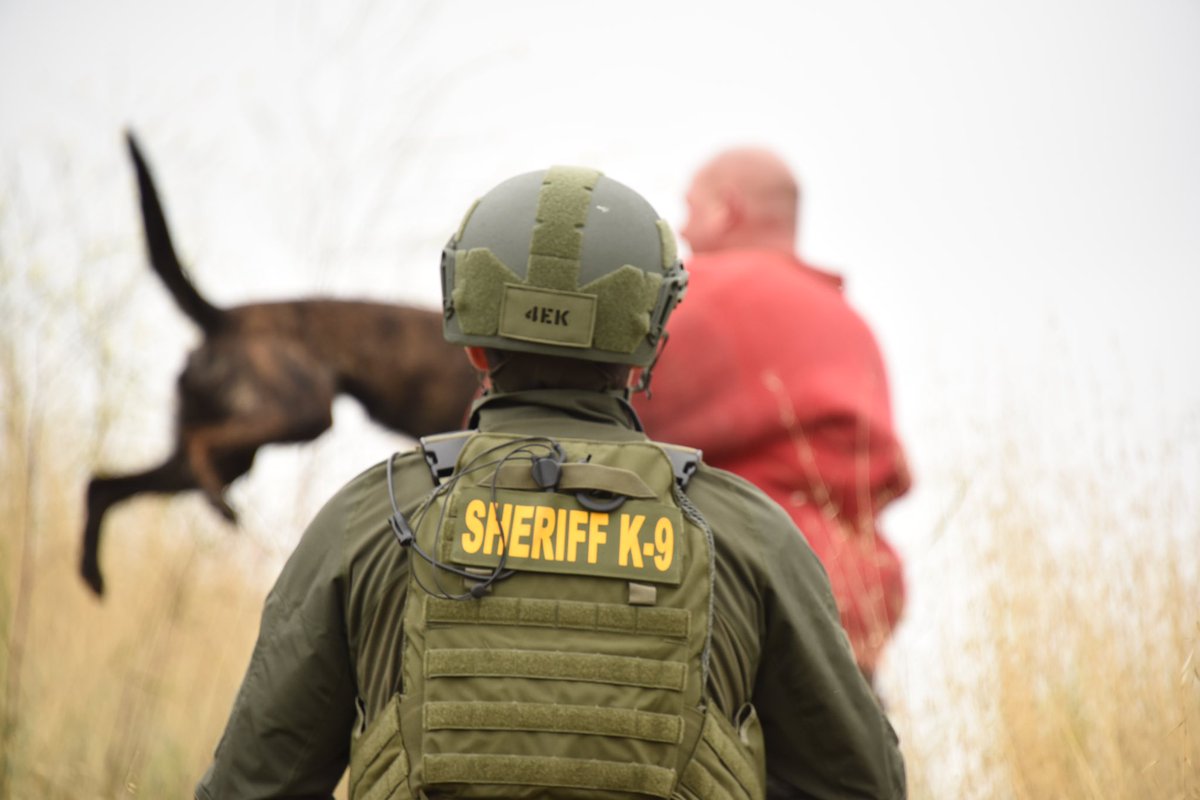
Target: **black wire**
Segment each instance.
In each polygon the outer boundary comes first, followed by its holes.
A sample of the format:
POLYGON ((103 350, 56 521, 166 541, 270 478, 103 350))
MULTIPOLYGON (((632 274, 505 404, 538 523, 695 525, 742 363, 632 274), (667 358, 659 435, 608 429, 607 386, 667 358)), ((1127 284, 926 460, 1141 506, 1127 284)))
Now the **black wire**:
MULTIPOLYGON (((433 576, 438 591, 432 590, 424 584, 418 571, 413 570, 413 578, 423 591, 440 599, 463 600, 481 597, 496 582, 512 576, 517 571, 505 569, 508 556, 508 535, 498 511, 497 483, 500 471, 504 464, 519 456, 528 457, 532 466, 539 454, 532 448, 539 447, 554 454, 560 462, 565 460, 565 454, 557 441, 547 436, 531 436, 495 445, 477 454, 462 468, 428 494, 414 512, 411 524, 405 519, 396 501, 393 477, 394 454, 386 461, 386 478, 389 500, 393 512, 389 524, 400 545, 411 549, 435 569, 433 576), (420 528, 429 509, 436 500, 452 491, 463 477, 489 467, 494 467, 490 482, 490 511, 497 515, 497 523, 501 537, 501 550, 500 561, 490 574, 480 580, 481 576, 444 562, 425 552, 418 543, 416 533, 420 528), (463 593, 449 593, 441 582, 438 571, 445 571, 476 582, 470 591, 463 593), (483 463, 477 463, 483 458, 507 448, 512 448, 500 458, 483 463)), ((437 552, 449 504, 442 501, 434 533, 434 553, 437 552)))
MULTIPOLYGON (((425 552, 416 541, 415 530, 419 528, 429 507, 437 497, 448 492, 456 483, 458 476, 444 484, 437 487, 425 499, 414 513, 411 526, 404 518, 395 499, 393 474, 393 455, 386 464, 388 492, 393 514, 388 522, 402 547, 409 547, 432 566, 475 581, 477 576, 451 565, 445 564, 425 552)), ((453 595, 446 591, 438 580, 438 592, 431 591, 422 581, 418 572, 414 571, 413 576, 420 587, 429 594, 447 599, 467 599, 470 594, 453 595)), ((489 466, 485 464, 462 471, 462 476, 478 468, 489 466)), ((445 504, 443 504, 442 515, 439 519, 439 527, 444 520, 445 504)))
MULTIPOLYGON (((498 526, 501 538, 501 553, 499 562, 489 577, 472 587, 470 594, 475 597, 480 597, 487 592, 491 585, 497 581, 511 577, 516 571, 505 569, 509 555, 508 534, 504 527, 502 515, 498 513, 497 483, 500 470, 509 459, 513 458, 519 453, 524 453, 528 455, 531 465, 536 462, 536 457, 530 448, 530 444, 526 444, 507 453, 500 461, 492 475, 490 489, 490 500, 492 512, 496 514, 498 526)), ((552 450, 562 458, 562 452, 557 443, 551 440, 552 450)))
MULTIPOLYGON (((533 456, 530 446, 538 443, 562 457, 562 450, 556 441, 547 437, 537 436, 524 438, 496 445, 476 455, 460 472, 455 474, 447 483, 447 494, 462 476, 494 465, 489 499, 493 510, 497 507, 496 483, 500 470, 507 461, 520 453, 528 453, 532 465, 533 456), (509 447, 514 448, 498 460, 476 465, 476 461, 487 455, 509 447)), ((491 574, 480 580, 480 575, 467 572, 421 554, 434 567, 459 575, 476 582, 466 594, 452 594, 446 591, 437 573, 433 575, 441 597, 455 599, 480 598, 495 581, 511 577, 515 572, 503 570, 507 559, 507 533, 500 518, 496 518, 501 535, 501 561, 491 574)), ((440 537, 445 525, 448 503, 442 503, 434 534, 435 553, 440 543, 440 537)))

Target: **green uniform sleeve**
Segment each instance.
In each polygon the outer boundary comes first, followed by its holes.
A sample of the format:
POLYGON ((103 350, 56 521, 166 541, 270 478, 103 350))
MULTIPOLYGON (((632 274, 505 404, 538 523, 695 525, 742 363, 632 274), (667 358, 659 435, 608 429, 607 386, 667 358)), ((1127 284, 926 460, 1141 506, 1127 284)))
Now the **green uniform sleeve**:
POLYGON ((784 510, 741 479, 717 470, 704 470, 688 491, 714 528, 717 565, 715 596, 718 613, 714 644, 714 668, 725 672, 713 678, 727 714, 748 693, 761 721, 767 752, 768 798, 902 798, 906 795, 904 766, 895 733, 856 664, 840 622, 825 570, 784 510), (734 645, 724 654, 717 652, 722 634, 734 645))
POLYGON ((355 718, 355 684, 344 625, 344 584, 343 551, 344 521, 354 496, 343 490, 328 503, 309 526, 266 600, 258 641, 213 762, 196 789, 196 796, 206 800, 264 798, 330 798, 347 764, 350 737, 355 718))

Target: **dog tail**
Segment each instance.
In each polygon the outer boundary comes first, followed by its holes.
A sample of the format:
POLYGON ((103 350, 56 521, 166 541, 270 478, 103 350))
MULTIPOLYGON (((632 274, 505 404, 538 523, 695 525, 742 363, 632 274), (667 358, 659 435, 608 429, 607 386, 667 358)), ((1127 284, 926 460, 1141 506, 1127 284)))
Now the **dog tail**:
POLYGON ((175 252, 166 220, 150 172, 132 132, 127 130, 126 137, 130 153, 136 172, 148 254, 151 264, 183 312, 203 329, 205 333, 212 333, 221 326, 225 316, 224 312, 204 299, 190 281, 175 252))

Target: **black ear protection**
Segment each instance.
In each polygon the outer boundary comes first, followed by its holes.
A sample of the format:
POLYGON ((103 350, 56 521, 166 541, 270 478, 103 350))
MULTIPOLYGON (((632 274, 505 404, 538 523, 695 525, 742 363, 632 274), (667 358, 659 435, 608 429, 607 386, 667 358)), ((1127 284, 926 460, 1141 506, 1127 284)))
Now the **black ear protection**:
MULTIPOLYGON (((499 564, 486 576, 441 561, 423 550, 417 542, 413 526, 419 526, 436 499, 449 494, 463 476, 492 468, 490 485, 492 504, 496 503, 497 479, 501 467, 513 460, 529 459, 532 479, 541 489, 552 491, 557 487, 566 455, 557 441, 549 437, 530 436, 497 445, 479 453, 426 496, 413 514, 412 526, 397 506, 393 477, 394 454, 386 461, 386 480, 392 513, 388 520, 390 528, 401 547, 410 549, 437 570, 447 572, 475 582, 466 593, 448 593, 435 574, 436 592, 424 585, 414 572, 414 579, 427 593, 442 599, 461 600, 482 598, 494 583, 511 577, 516 572, 505 569, 508 555, 508 532, 500 528, 502 548, 499 564)), ((436 536, 440 537, 446 513, 446 504, 442 503, 437 522, 436 536)))
POLYGON ((531 467, 531 473, 534 481, 541 489, 552 490, 557 487, 561 474, 563 458, 560 450, 553 455, 534 458, 531 467))

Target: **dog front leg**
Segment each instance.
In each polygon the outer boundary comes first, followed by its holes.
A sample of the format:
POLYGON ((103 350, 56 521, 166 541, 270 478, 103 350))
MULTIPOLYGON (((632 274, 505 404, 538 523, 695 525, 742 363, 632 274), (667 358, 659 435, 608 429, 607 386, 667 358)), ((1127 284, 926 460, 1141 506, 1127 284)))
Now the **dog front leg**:
POLYGON ((224 500, 224 492, 229 484, 219 474, 214 465, 212 446, 203 432, 197 432, 187 437, 187 459, 198 485, 212 506, 228 521, 232 523, 236 522, 237 516, 235 510, 224 500))
POLYGON ((238 470, 239 475, 247 470, 257 449, 263 445, 275 443, 307 441, 315 438, 332 425, 331 408, 327 405, 310 407, 298 416, 295 408, 284 414, 282 410, 191 429, 185 432, 187 459, 196 482, 213 506, 229 521, 236 522, 236 512, 224 499, 225 489, 236 475, 225 474, 218 464, 235 459, 244 461, 245 467, 238 470))

